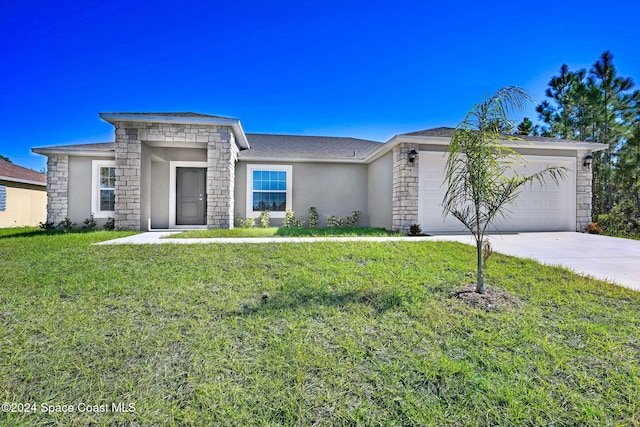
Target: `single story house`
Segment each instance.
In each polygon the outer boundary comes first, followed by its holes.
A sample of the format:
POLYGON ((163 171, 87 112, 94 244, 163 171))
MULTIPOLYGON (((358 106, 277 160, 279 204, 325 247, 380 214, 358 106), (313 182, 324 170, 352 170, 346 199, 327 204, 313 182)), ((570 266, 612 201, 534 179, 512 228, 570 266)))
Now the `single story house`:
POLYGON ((47 179, 46 175, 4 160, 0 158, 0 227, 36 226, 41 222, 45 221, 47 213, 47 196, 46 185, 47 179))
MULTIPOLYGON (((359 225, 407 231, 412 224, 420 224, 425 233, 443 233, 463 231, 458 221, 442 215, 444 166, 453 128, 439 128, 397 135, 385 143, 352 138, 259 134, 246 133, 237 118, 191 113, 101 113, 99 117, 115 126, 115 142, 34 148, 33 152, 48 156, 48 221, 58 222, 67 217, 79 223, 91 215, 101 222, 113 217, 117 229, 144 230, 210 228, 232 228, 236 216, 258 216, 262 210, 269 210, 273 224, 279 224, 287 209, 306 217, 309 206, 316 207, 322 224, 328 215, 343 217, 357 210, 361 212, 359 225)), ((592 172, 584 159, 594 151, 607 148, 602 144, 524 136, 522 141, 507 142, 528 160, 527 170, 531 172, 549 165, 565 166, 569 176, 559 184, 526 188, 512 207, 508 219, 497 224, 499 231, 579 231, 591 221, 592 172)))

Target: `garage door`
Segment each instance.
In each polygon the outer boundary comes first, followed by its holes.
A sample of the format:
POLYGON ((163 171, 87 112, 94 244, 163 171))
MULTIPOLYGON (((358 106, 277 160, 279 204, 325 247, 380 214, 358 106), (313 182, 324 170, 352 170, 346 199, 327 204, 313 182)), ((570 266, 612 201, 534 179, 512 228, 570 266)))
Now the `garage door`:
MULTIPOLYGON (((543 156, 525 156, 528 164, 519 170, 520 173, 532 174, 550 166, 562 166, 568 169, 566 178, 558 184, 547 178, 546 185, 535 183, 524 187, 514 204, 507 206, 507 216, 504 220, 498 217, 489 231, 496 232, 555 231, 575 231, 576 221, 575 158, 543 156)), ((446 191, 445 176, 446 153, 427 152, 423 151, 419 157, 419 218, 423 231, 427 233, 456 233, 465 231, 458 220, 449 215, 443 217, 442 202, 446 191)))

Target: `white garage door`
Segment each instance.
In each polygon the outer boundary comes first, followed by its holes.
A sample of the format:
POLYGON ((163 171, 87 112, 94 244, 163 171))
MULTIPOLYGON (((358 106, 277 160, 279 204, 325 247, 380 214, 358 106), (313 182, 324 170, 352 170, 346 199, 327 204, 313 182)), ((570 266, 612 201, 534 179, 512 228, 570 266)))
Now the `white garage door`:
MULTIPOLYGON (((575 175, 576 163, 575 158, 543 156, 524 156, 528 163, 520 172, 530 174, 537 172, 549 166, 562 166, 568 169, 566 178, 557 185, 550 177, 546 181, 546 186, 535 183, 524 187, 514 204, 507 206, 507 215, 505 219, 497 218, 490 230, 494 232, 555 231, 575 231, 576 223, 576 202, 575 175)), ((442 202, 446 191, 445 176, 445 168, 447 153, 428 152, 422 151, 419 157, 419 216, 420 224, 425 233, 442 233, 461 232, 465 230, 457 220, 449 215, 443 217, 442 202)))

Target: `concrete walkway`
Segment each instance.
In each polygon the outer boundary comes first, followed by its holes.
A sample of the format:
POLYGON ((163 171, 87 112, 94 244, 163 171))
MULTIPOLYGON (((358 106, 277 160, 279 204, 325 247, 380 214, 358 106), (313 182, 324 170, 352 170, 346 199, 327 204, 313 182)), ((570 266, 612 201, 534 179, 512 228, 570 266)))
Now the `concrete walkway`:
MULTIPOLYGON (((580 274, 619 284, 632 289, 640 291, 640 241, 572 232, 547 232, 545 233, 528 233, 498 234, 489 236, 495 251, 505 254, 523 258, 531 258, 548 265, 559 265, 570 269, 580 274)), ((295 243, 336 241, 340 242, 355 241, 380 242, 389 241, 454 241, 473 245, 473 237, 466 235, 449 235, 422 237, 316 237, 290 238, 286 237, 270 238, 213 238, 163 239, 163 237, 178 233, 178 231, 149 232, 99 243, 101 245, 126 244, 228 244, 251 243, 295 243)))

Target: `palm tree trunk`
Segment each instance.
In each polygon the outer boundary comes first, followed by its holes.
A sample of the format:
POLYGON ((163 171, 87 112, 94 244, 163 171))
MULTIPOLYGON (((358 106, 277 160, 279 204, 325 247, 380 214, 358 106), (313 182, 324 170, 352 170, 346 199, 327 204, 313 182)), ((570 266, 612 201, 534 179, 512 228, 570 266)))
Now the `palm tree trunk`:
POLYGON ((483 270, 483 251, 482 253, 483 239, 477 239, 477 279, 476 292, 482 294, 486 291, 484 283, 483 270))

